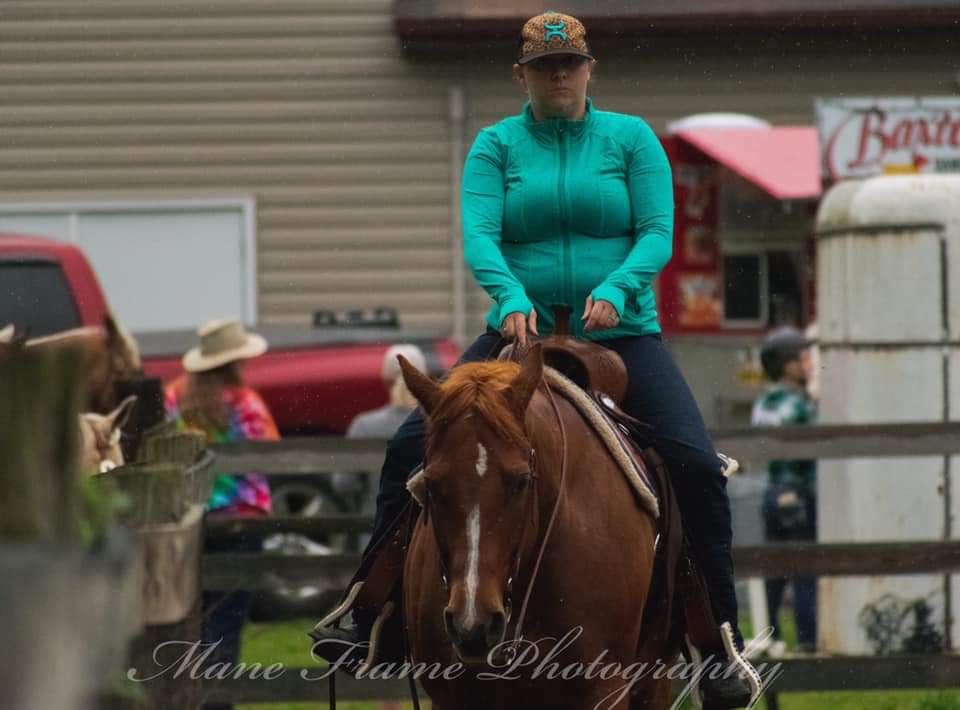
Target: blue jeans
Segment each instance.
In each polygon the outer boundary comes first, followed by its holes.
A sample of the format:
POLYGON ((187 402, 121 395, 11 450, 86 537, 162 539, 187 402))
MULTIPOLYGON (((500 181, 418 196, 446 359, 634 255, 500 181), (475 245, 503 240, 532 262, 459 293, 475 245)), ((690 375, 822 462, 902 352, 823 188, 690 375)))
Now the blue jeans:
MULTIPOLYGON (((207 659, 205 667, 218 663, 229 664, 232 668, 240 659, 241 636, 252 601, 253 596, 251 592, 244 590, 233 590, 229 591, 204 591, 202 595, 202 611, 203 615, 202 638, 204 644, 218 644, 207 659)), ((260 540, 247 537, 236 539, 213 540, 207 539, 204 546, 204 553, 239 553, 260 551, 262 547, 260 540)), ((202 710, 231 710, 234 706, 230 703, 203 703, 202 710)))
MULTIPOLYGON (((659 335, 625 337, 602 341, 603 345, 616 351, 626 363, 630 381, 623 405, 624 412, 652 426, 654 446, 668 465, 686 529, 709 588, 714 615, 719 624, 729 620, 737 630, 737 610, 731 553, 732 533, 730 506, 720 460, 716 455, 699 409, 687 384, 659 335)), ((407 500, 406 480, 423 459, 426 431, 423 413, 418 409, 407 418, 388 445, 380 481, 373 540, 377 540, 384 534, 407 500)), ((496 330, 488 329, 464 353, 457 364, 494 358, 506 342, 496 330)))
MULTIPOLYGON (((815 495, 805 489, 785 484, 770 487, 766 492, 763 510, 766 539, 773 542, 800 541, 816 541, 817 536, 816 503, 815 495), (791 525, 785 524, 784 517, 777 503, 778 495, 789 490, 795 491, 804 502, 803 514, 796 518, 791 525)), ((773 638, 782 639, 781 627, 779 623, 779 612, 787 584, 791 583, 793 591, 793 608, 798 644, 815 648, 817 633, 817 577, 798 577, 793 579, 781 578, 766 578, 765 585, 769 622, 773 628, 773 638)))

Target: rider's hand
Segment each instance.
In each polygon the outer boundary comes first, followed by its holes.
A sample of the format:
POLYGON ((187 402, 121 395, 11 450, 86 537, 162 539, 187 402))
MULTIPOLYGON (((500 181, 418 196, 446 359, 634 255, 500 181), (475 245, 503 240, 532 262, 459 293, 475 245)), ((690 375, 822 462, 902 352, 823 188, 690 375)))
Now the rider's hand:
POLYGON ((500 330, 504 338, 516 341, 522 349, 526 347, 527 343, 527 335, 528 329, 531 334, 539 336, 537 328, 537 313, 535 309, 531 309, 529 319, 523 312, 514 312, 507 315, 502 322, 500 330))
POLYGON ((614 306, 608 301, 600 299, 594 302, 592 295, 588 295, 581 320, 586 322, 583 331, 588 332, 596 330, 603 330, 619 326, 620 318, 614 306))

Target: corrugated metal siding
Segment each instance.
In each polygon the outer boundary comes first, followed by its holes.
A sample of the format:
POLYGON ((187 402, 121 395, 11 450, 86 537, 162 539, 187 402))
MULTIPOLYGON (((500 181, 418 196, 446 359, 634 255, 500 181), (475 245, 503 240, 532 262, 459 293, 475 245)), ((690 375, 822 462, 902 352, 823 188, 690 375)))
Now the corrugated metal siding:
MULTIPOLYGON (((3 0, 0 9, 0 188, 4 201, 253 194, 258 204, 260 314, 264 321, 307 323, 313 309, 394 304, 411 326, 451 328, 450 186, 448 92, 454 81, 464 86, 468 113, 466 149, 477 129, 519 109, 524 97, 509 77, 509 61, 487 56, 464 62, 403 58, 393 31, 391 0, 172 0, 157 4, 133 0, 3 0)), ((954 94, 953 69, 943 64, 940 42, 845 37, 795 47, 783 38, 745 48, 739 38, 711 44, 697 36, 688 47, 603 52, 591 92, 600 107, 644 116, 659 131, 672 119, 695 112, 726 110, 752 113, 777 123, 811 123, 816 96, 954 94)), ((477 332, 487 298, 471 285, 467 333, 477 332)))
POLYGON ((144 3, 139 0, 56 0, 49 2, 4 2, 0 7, 0 188, 3 201, 253 194, 258 202, 259 310, 263 321, 307 323, 315 308, 351 308, 386 304, 398 307, 406 325, 449 331, 451 287, 448 86, 444 71, 403 60, 393 30, 390 0, 227 0, 144 3))

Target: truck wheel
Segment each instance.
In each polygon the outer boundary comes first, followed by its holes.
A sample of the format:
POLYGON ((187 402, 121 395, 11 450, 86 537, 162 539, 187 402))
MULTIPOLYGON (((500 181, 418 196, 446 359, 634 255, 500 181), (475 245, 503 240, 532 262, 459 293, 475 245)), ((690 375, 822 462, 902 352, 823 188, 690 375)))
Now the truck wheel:
MULTIPOLYGON (((275 575, 268 575, 268 587, 254 594, 250 616, 255 622, 321 614, 336 603, 350 579, 325 578, 308 585, 292 584, 275 575)), ((273 515, 278 517, 299 516, 310 517, 344 512, 345 506, 323 481, 305 480, 286 480, 272 486, 273 515)), ((305 554, 324 555, 343 552, 347 544, 346 535, 331 535, 321 539, 313 539, 303 534, 278 532, 267 536, 263 541, 263 551, 272 554, 301 555, 305 554)))

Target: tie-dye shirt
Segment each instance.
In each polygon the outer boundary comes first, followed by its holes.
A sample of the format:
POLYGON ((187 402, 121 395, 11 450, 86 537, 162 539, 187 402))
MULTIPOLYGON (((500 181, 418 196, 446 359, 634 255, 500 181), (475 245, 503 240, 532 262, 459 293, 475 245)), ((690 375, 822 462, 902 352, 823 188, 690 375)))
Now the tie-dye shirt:
MULTIPOLYGON (((227 387, 223 392, 223 400, 228 416, 228 424, 226 430, 209 430, 204 432, 210 443, 221 443, 248 440, 278 440, 279 435, 276 425, 267 407, 257 392, 247 386, 227 387)), ((207 504, 207 510, 222 513, 245 514, 255 513, 266 514, 271 513, 271 500, 269 486, 263 474, 251 473, 237 476, 222 474, 216 476, 212 494, 207 504)), ((182 377, 169 384, 165 392, 165 407, 168 420, 173 421, 180 430, 197 429, 184 422, 180 407, 180 401, 187 380, 182 377)))

